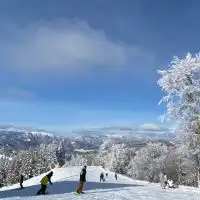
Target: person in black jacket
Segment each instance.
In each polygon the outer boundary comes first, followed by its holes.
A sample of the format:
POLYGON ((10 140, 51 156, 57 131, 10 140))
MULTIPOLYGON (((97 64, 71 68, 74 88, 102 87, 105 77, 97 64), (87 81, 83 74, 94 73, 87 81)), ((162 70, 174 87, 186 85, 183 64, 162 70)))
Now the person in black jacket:
POLYGON ((100 182, 103 181, 104 183, 105 180, 103 171, 100 175, 100 182))
POLYGON ((83 193, 82 189, 83 190, 84 183, 86 182, 86 172, 87 166, 84 166, 81 171, 80 176, 80 181, 77 191, 77 193, 81 194, 79 193, 83 193))
POLYGON ((115 178, 117 181, 117 173, 115 173, 115 178))
POLYGON ((20 179, 20 186, 22 190, 23 188, 23 182, 24 178, 23 174, 21 174, 20 179))

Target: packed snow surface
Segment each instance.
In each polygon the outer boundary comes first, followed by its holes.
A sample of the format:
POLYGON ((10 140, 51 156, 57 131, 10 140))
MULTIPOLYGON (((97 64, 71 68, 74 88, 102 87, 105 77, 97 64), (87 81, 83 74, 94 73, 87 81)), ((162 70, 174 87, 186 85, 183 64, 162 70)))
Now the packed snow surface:
POLYGON ((41 175, 28 180, 24 182, 24 189, 20 189, 18 184, 0 189, 0 198, 8 200, 53 200, 51 199, 60 200, 77 200, 77 198, 83 200, 184 200, 195 200, 200 199, 200 193, 199 189, 190 187, 186 187, 182 186, 176 189, 167 189, 165 190, 161 189, 159 184, 154 184, 142 181, 133 180, 127 177, 118 174, 118 180, 115 180, 113 172, 107 171, 99 167, 90 166, 87 170, 87 181, 85 187, 85 192, 87 193, 78 196, 73 193, 76 189, 78 183, 79 175, 81 167, 76 167, 58 168, 53 170, 54 174, 52 178, 53 185, 48 185, 47 189, 49 194, 42 196, 36 196, 36 192, 40 187, 40 180, 45 175, 41 175), (108 179, 103 183, 99 183, 100 172, 108 172, 108 179))

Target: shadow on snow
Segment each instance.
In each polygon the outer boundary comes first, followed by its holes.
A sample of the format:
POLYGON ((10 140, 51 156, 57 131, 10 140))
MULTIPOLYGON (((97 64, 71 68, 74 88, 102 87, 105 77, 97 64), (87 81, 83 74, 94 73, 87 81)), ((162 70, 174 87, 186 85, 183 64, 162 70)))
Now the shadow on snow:
MULTIPOLYGON (((47 190, 48 191, 50 195, 57 194, 61 194, 74 192, 76 190, 78 183, 77 181, 64 181, 60 182, 54 182, 52 186, 50 185, 48 185, 47 190)), ((14 189, 2 191, 0 191, 0 198, 14 197, 18 197, 35 196, 37 192, 40 188, 40 185, 35 185, 33 186, 26 187, 23 189, 14 189)), ((113 183, 106 183, 90 182, 86 182, 84 189, 85 191, 89 190, 102 189, 111 189, 108 191, 115 191, 120 188, 142 186, 142 185, 127 184, 113 183)))

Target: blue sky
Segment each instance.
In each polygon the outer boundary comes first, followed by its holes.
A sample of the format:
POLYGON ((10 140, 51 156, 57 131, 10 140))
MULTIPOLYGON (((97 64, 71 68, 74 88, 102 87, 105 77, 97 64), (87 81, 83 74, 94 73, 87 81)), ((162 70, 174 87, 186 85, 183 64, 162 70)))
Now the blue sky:
POLYGON ((163 94, 157 84, 158 75, 156 73, 156 69, 166 69, 174 55, 183 57, 188 52, 194 53, 199 51, 200 33, 199 22, 200 14, 199 10, 200 6, 200 1, 176 1, 170 0, 166 1, 154 0, 84 0, 42 0, 0 0, 0 71, 0 123, 29 126, 54 130, 64 131, 76 127, 91 127, 119 125, 138 125, 147 123, 160 124, 158 116, 164 112, 164 106, 158 106, 159 101, 163 94))

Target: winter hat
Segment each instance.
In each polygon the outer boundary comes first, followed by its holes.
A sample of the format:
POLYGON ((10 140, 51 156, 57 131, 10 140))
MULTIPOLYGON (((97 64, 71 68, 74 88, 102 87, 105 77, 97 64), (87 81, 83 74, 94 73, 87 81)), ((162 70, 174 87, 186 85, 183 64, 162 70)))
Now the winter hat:
POLYGON ((48 174, 52 176, 53 175, 53 171, 52 171, 48 174))

